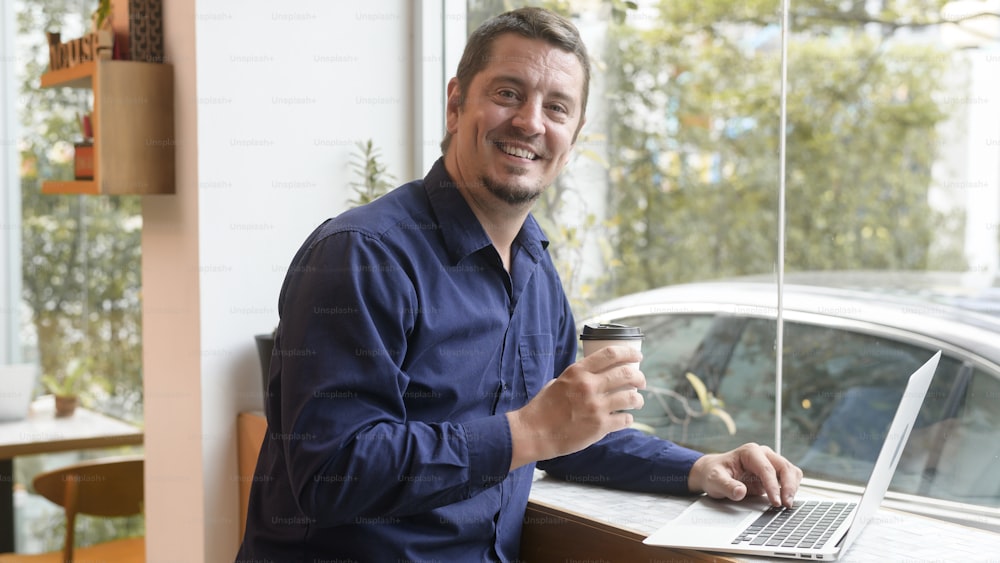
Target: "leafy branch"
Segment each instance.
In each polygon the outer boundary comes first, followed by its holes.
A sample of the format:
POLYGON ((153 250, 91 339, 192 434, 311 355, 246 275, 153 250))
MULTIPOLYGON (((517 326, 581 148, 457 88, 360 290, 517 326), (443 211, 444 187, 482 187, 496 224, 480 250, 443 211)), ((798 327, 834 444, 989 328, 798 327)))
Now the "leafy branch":
POLYGON ((355 198, 348 201, 353 206, 368 204, 395 187, 395 178, 387 172, 387 167, 381 160, 381 154, 379 149, 375 147, 372 140, 368 139, 367 141, 356 143, 357 151, 352 157, 351 167, 358 180, 350 183, 354 191, 355 198))
MULTIPOLYGON (((646 390, 649 394, 660 406, 674 424, 680 424, 683 429, 681 441, 686 441, 688 428, 692 420, 711 415, 720 419, 724 424, 729 434, 734 435, 737 429, 735 422, 729 413, 725 410, 723 401, 710 392, 701 379, 693 373, 687 372, 686 377, 697 395, 700 405, 700 410, 695 410, 683 395, 670 389, 655 387, 647 387, 646 390), (674 399, 681 407, 684 412, 680 415, 676 414, 671 407, 669 399, 674 399)), ((634 427, 651 434, 655 433, 654 429, 646 424, 635 422, 634 427)))

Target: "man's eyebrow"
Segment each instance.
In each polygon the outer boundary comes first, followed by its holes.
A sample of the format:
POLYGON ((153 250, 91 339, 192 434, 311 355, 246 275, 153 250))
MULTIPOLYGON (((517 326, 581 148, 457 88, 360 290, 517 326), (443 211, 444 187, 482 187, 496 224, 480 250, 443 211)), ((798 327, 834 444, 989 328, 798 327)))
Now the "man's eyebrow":
MULTIPOLYGON (((487 83, 488 87, 506 83, 522 88, 526 87, 525 81, 516 75, 508 75, 503 74, 492 77, 487 83)), ((564 102, 575 107, 580 103, 578 98, 562 90, 554 90, 546 93, 546 97, 564 102)))

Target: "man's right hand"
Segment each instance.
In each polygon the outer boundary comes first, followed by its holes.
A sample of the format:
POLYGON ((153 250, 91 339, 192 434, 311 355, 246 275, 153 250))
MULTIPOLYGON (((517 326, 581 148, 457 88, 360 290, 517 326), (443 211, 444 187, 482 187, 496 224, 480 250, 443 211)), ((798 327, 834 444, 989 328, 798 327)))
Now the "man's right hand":
POLYGON ((532 462, 549 459, 582 450, 612 432, 628 428, 633 422, 632 414, 621 410, 642 408, 644 401, 638 390, 646 387, 645 375, 636 367, 642 356, 640 352, 627 346, 609 346, 593 353, 570 366, 557 378, 551 381, 521 409, 507 413, 513 444, 511 470, 532 462))

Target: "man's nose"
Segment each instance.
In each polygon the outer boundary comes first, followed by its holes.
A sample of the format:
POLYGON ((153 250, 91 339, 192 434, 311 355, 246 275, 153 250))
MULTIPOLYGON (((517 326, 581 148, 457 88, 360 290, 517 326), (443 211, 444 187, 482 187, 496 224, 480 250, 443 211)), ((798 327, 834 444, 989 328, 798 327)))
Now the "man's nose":
POLYGON ((544 116, 541 102, 537 100, 532 100, 528 99, 518 109, 512 124, 528 136, 540 135, 545 132, 544 120, 544 116))

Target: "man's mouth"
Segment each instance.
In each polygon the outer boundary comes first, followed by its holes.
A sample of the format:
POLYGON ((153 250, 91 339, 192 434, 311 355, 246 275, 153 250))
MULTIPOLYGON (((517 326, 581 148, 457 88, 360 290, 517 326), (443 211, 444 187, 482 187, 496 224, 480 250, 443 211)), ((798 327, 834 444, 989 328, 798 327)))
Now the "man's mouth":
POLYGON ((540 157, 531 150, 522 148, 503 142, 495 142, 494 144, 503 152, 509 155, 530 160, 536 160, 540 157))

